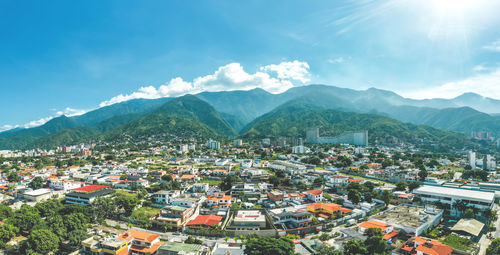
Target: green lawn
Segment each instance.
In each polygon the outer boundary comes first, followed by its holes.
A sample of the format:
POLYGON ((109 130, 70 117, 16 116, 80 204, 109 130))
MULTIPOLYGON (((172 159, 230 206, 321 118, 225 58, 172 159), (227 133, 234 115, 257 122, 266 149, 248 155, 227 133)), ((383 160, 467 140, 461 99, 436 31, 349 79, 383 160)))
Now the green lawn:
POLYGON ((344 173, 340 173, 341 175, 350 176, 350 177, 363 179, 377 182, 382 183, 390 183, 388 182, 379 180, 370 178, 369 177, 365 177, 353 175, 344 173))
POLYGON ((142 215, 143 214, 147 216, 148 218, 151 217, 156 214, 160 212, 160 209, 156 208, 148 207, 140 207, 142 208, 135 209, 132 213, 131 219, 132 218, 134 218, 134 216, 142 215))
POLYGON ((116 194, 119 194, 132 197, 133 196, 137 197, 137 194, 134 193, 126 190, 120 189, 116 189, 116 194))
POLYGON ((222 181, 220 180, 212 180, 207 179, 199 181, 202 183, 208 183, 210 185, 215 186, 219 186, 222 181))
POLYGON ((454 234, 450 234, 442 240, 442 244, 443 243, 452 247, 453 248, 465 251, 473 251, 474 249, 472 246, 472 241, 466 238, 463 238, 454 234))

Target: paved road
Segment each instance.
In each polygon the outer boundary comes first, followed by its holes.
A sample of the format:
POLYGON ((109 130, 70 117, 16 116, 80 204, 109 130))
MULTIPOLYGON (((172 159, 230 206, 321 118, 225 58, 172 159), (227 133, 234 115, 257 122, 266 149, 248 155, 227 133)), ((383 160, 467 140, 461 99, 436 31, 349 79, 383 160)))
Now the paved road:
MULTIPOLYGON (((482 236, 479 242, 480 248, 478 255, 484 255, 486 254, 486 250, 490 243, 491 243, 491 239, 487 238, 486 234, 482 236)), ((500 215, 498 215, 500 207, 499 206, 495 204, 493 209, 497 211, 497 216, 499 216, 496 222, 494 223, 496 227, 496 231, 493 233, 494 238, 500 238, 500 215)))

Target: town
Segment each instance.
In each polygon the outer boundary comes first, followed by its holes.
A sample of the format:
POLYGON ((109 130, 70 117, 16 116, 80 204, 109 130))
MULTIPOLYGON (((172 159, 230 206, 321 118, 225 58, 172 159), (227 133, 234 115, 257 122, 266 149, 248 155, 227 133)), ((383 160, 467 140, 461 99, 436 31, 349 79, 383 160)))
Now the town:
POLYGON ((163 142, 148 140, 136 147, 101 144, 84 144, 60 147, 54 150, 0 151, 0 253, 11 254, 82 254, 95 255, 114 254, 223 255, 256 254, 416 254, 440 255, 461 254, 500 254, 499 210, 500 178, 495 155, 477 151, 430 152, 411 144, 400 143, 368 145, 368 132, 362 133, 360 145, 312 143, 310 137, 318 138, 317 129, 308 133, 309 139, 271 138, 248 142, 241 139, 198 141, 194 139, 181 139, 163 142))

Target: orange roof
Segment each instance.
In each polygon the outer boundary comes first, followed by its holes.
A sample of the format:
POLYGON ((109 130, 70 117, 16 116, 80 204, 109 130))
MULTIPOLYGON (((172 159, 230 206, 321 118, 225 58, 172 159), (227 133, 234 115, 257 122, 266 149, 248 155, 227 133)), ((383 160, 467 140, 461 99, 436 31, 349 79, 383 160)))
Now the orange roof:
POLYGON ((383 235, 383 239, 386 240, 387 240, 391 239, 399 234, 398 232, 394 231, 393 232, 383 235))
POLYGON ((165 243, 162 241, 160 241, 154 244, 150 247, 136 246, 134 245, 130 247, 130 250, 138 252, 142 254, 155 254, 159 247, 165 243))
POLYGON ((340 211, 344 213, 351 212, 352 210, 345 208, 344 208, 340 205, 333 203, 316 203, 312 204, 306 205, 306 208, 310 210, 315 210, 322 209, 327 210, 333 212, 340 211))
POLYGON ((221 198, 225 200, 231 201, 232 198, 231 195, 226 195, 221 198))
POLYGON ((221 216, 211 215, 200 215, 193 220, 186 224, 189 226, 194 225, 215 225, 220 223, 222 219, 222 217, 221 216))
POLYGON ((318 195, 322 194, 324 192, 321 190, 307 190, 309 191, 305 191, 305 193, 309 193, 317 196, 318 195))
POLYGON ((438 255, 450 255, 453 251, 453 250, 450 246, 443 244, 440 242, 436 240, 429 239, 425 239, 420 237, 415 237, 415 241, 420 244, 416 249, 416 251, 419 251, 425 253, 423 254, 438 255), (425 245, 426 241, 430 241, 432 245, 425 245))
POLYGON ((387 224, 382 222, 372 220, 370 221, 365 221, 358 226, 366 229, 373 228, 378 228, 382 230, 385 230, 388 226, 387 224))
POLYGON ((156 239, 160 237, 160 235, 147 232, 130 229, 128 231, 119 236, 119 238, 124 240, 129 241, 130 239, 134 239, 139 241, 151 243, 152 242, 156 239))
POLYGON ((181 179, 192 179, 196 177, 196 175, 183 175, 182 174, 181 179))
POLYGON ((363 181, 363 179, 357 178, 353 179, 350 179, 347 181, 352 182, 359 182, 363 181))

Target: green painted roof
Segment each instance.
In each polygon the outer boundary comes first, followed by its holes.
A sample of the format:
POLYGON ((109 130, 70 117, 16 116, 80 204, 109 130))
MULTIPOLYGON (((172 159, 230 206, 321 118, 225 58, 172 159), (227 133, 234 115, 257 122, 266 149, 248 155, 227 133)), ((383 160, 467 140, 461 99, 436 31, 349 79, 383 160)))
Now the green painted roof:
POLYGON ((189 252, 196 252, 202 250, 202 245, 196 244, 190 244, 171 242, 167 242, 161 246, 160 247, 159 249, 167 251, 176 252, 184 251, 189 252))

